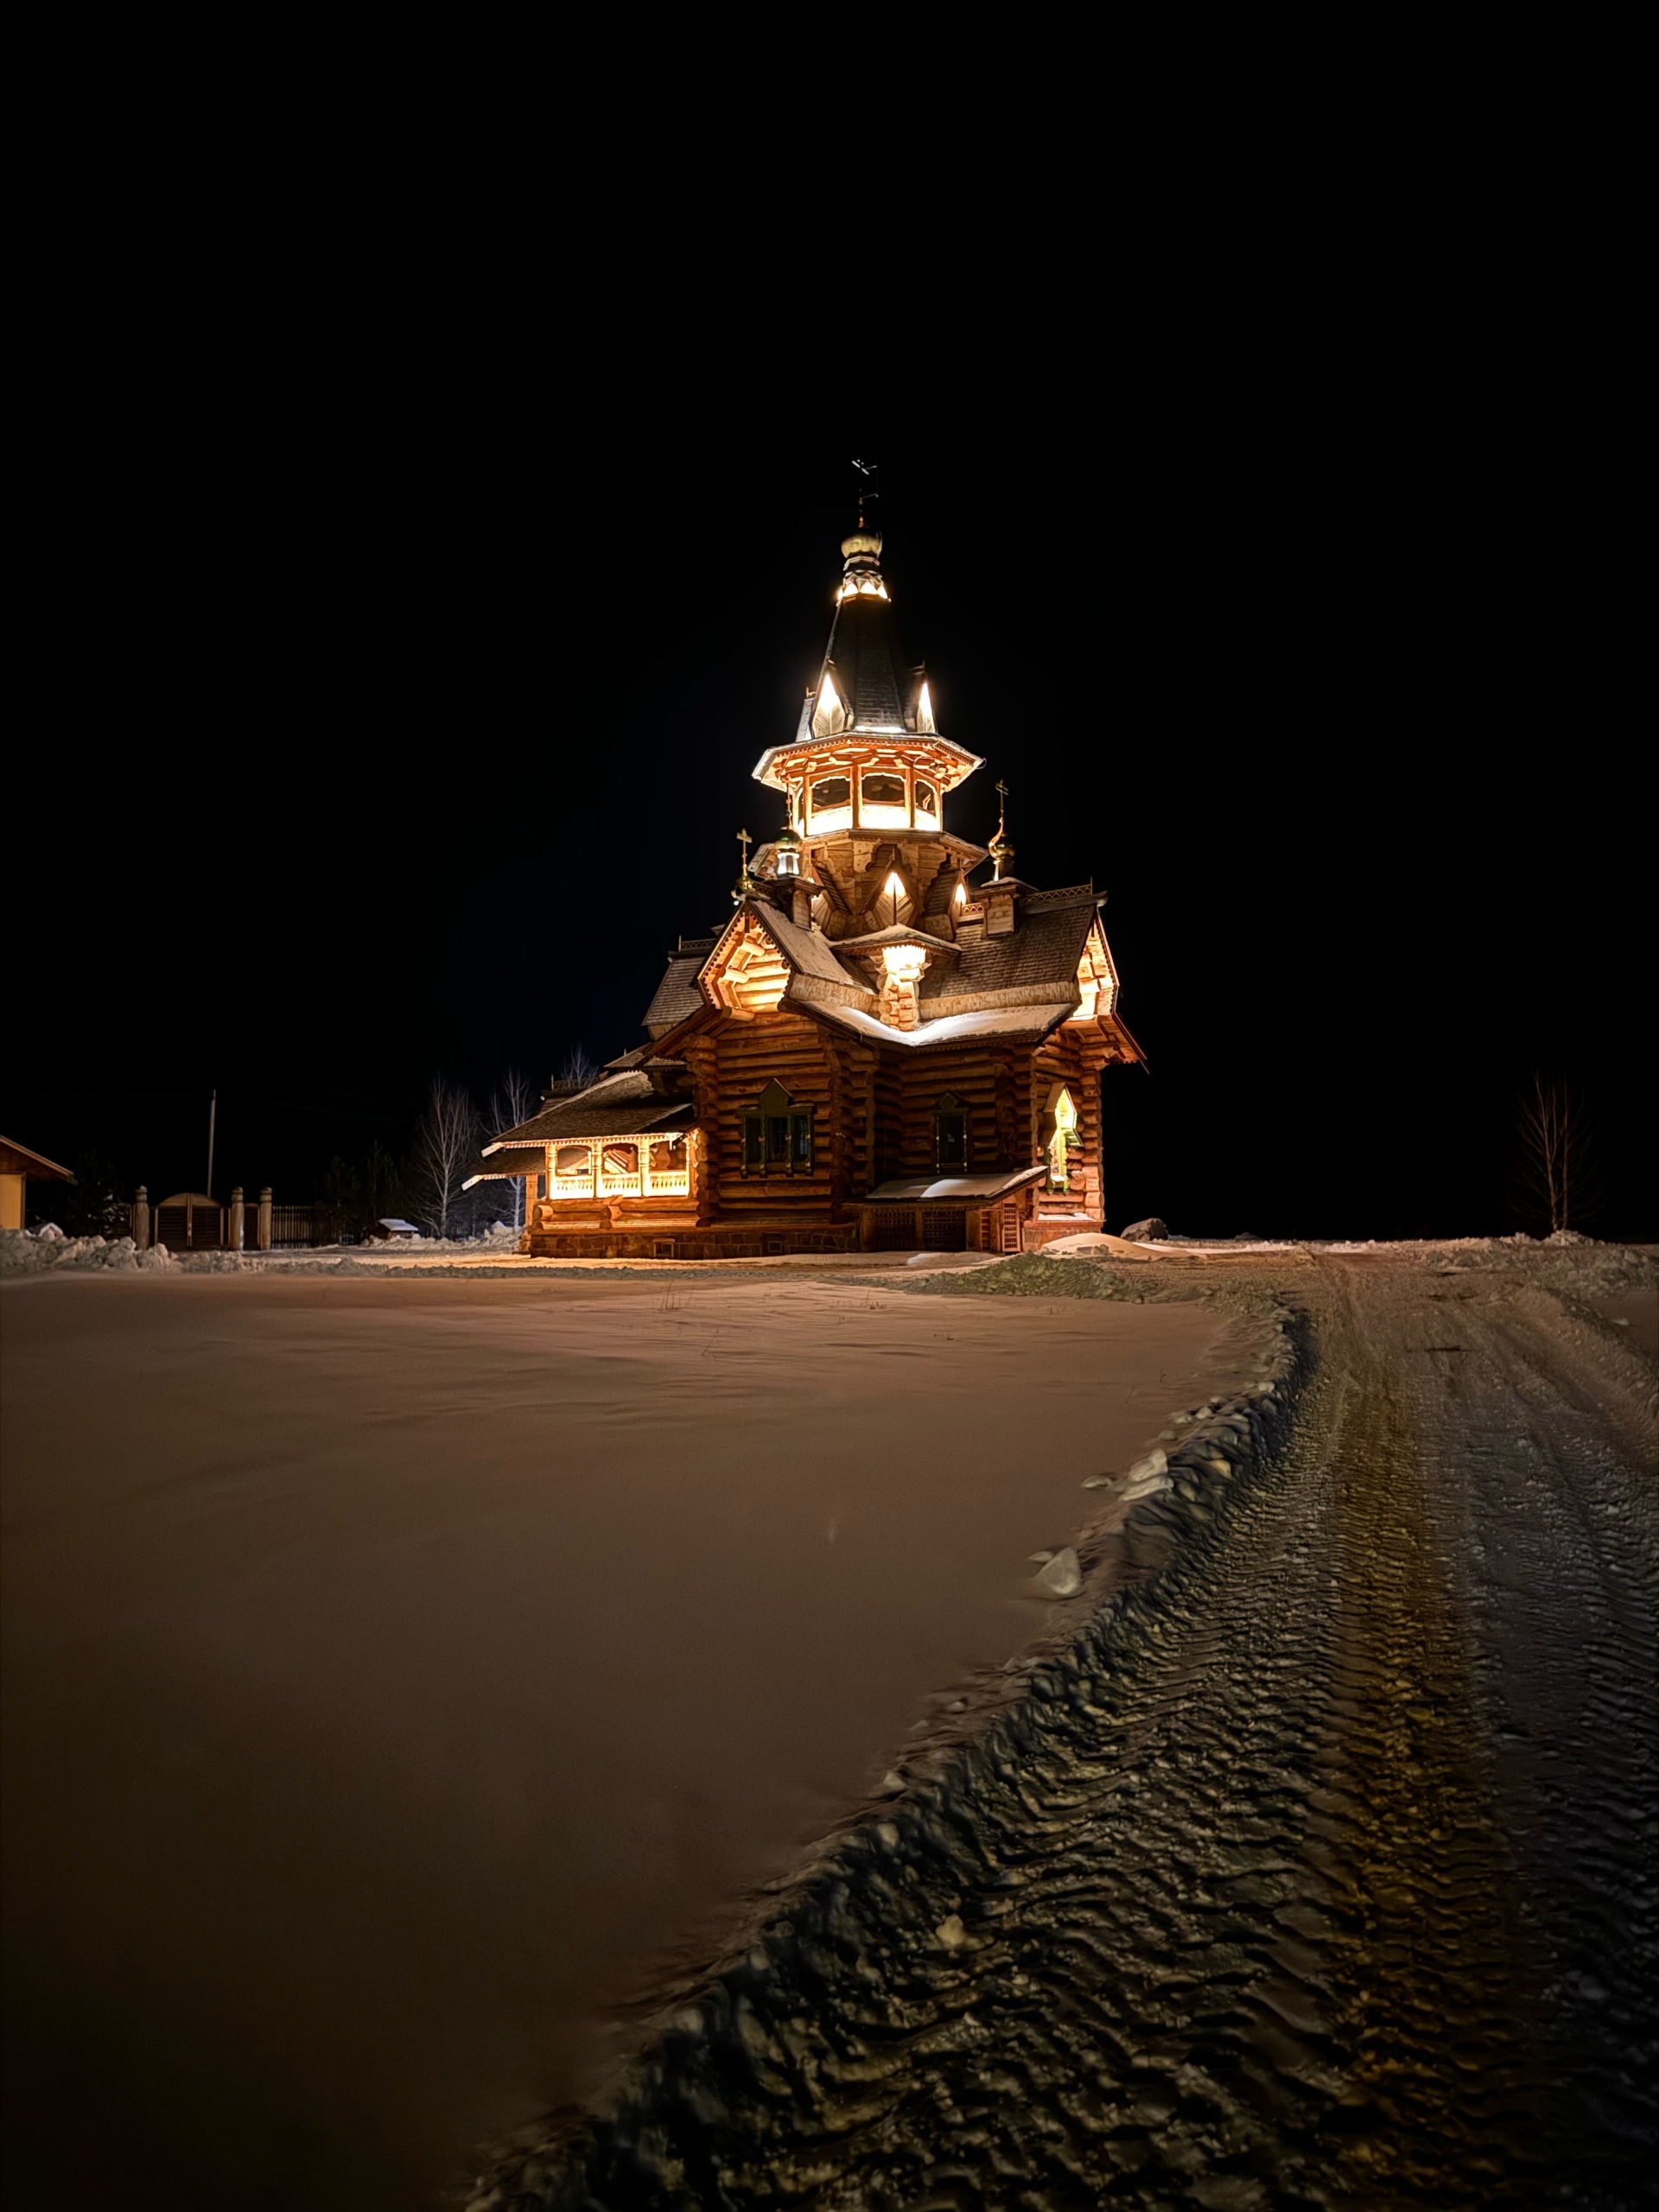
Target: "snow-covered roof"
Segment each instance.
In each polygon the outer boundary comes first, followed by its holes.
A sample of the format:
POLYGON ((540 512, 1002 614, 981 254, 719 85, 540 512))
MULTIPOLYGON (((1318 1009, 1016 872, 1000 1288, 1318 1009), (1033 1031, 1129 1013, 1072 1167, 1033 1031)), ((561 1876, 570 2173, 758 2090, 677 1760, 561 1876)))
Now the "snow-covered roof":
POLYGON ((1075 1011, 1075 1001, 1005 1007, 955 1014, 921 1023, 912 1031, 898 1030, 858 1008, 814 1001, 803 1009, 838 1023, 880 1044, 915 1049, 977 1037, 1042 1034, 1067 1019, 1075 1011))
POLYGON ((865 1197, 848 1201, 854 1205, 960 1199, 979 1202, 997 1198, 1046 1175, 1047 1169, 1044 1162, 1019 1170, 982 1175, 893 1180, 882 1183, 865 1197))

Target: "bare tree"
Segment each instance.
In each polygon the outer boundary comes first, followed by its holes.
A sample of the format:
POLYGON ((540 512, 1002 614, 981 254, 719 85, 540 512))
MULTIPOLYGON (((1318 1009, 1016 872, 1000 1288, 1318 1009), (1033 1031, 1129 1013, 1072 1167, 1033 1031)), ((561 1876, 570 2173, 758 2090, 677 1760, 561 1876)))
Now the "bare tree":
POLYGON ((578 1091, 591 1084, 601 1071, 599 1065, 590 1056, 582 1044, 577 1043, 569 1050, 555 1079, 555 1088, 566 1091, 578 1091))
POLYGON ((1535 1071, 1519 1099, 1516 1121, 1517 1183, 1531 1211, 1548 1221, 1549 1232, 1567 1230, 1598 1209, 1602 1196, 1601 1179, 1591 1122, 1580 1092, 1566 1079, 1535 1071))
POLYGON ((416 1138, 413 1164, 429 1217, 435 1223, 440 1237, 448 1237, 450 1217, 476 1160, 480 1141, 480 1125, 474 1104, 466 1090, 434 1077, 416 1138))
MULTIPOLYGON (((528 1078, 518 1068, 510 1068, 499 1081, 492 1096, 489 1120, 491 1138, 495 1139, 529 1119, 537 1103, 528 1078)), ((522 1176, 512 1177, 513 1228, 523 1229, 524 1217, 525 1181, 522 1176)))

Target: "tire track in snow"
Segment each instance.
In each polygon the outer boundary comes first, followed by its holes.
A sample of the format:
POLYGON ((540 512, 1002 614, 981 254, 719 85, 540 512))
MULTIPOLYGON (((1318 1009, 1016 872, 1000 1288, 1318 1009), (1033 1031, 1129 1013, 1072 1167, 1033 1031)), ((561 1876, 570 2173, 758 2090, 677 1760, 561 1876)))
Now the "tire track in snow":
POLYGON ((1652 1509, 1634 1404, 1536 1301, 1491 1284, 1454 1299, 1421 1266, 1323 1263, 1300 1277, 1322 1352, 1287 1450, 1192 1499, 1185 1541, 1163 1572, 1108 1605, 1008 1712, 905 1800, 842 1838, 774 1919, 667 2024, 608 2114, 556 2128, 503 2164, 475 2204, 819 2206, 1513 2204, 1636 2205, 1651 2119, 1637 2067, 1651 2024, 1652 1894, 1639 1847, 1653 1802, 1640 1704, 1652 1624, 1652 1509))

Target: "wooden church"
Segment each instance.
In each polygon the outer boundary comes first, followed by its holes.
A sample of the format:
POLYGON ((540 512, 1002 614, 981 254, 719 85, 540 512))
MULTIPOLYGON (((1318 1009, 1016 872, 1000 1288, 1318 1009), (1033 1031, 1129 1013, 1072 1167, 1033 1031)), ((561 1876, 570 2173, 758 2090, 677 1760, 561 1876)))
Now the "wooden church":
POLYGON ((1013 874, 1005 826, 982 849, 946 827, 949 796, 983 764, 938 728, 926 672, 901 660, 877 533, 862 526, 847 539, 827 654, 790 740, 766 749, 753 772, 782 798, 785 825, 742 863, 730 922, 715 936, 680 939, 644 1017, 647 1041, 497 1140, 480 1163, 486 1175, 526 1178, 524 1251, 541 1257, 628 1256, 690 1259, 869 1249, 1016 1252, 1103 1224, 1099 1073, 1142 1055, 1117 1014, 1118 980, 1090 884, 1040 891, 1013 874))

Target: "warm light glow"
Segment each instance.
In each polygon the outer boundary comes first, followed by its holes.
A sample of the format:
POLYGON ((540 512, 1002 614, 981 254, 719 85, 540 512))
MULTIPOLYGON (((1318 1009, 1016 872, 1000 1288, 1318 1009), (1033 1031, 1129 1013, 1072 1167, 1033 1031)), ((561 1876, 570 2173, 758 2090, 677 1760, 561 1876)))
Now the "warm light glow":
POLYGON ((891 872, 883 887, 884 894, 892 897, 902 897, 906 895, 906 887, 900 877, 895 873, 891 872))
POLYGON ((839 725, 842 718, 842 708, 832 678, 826 671, 820 689, 815 715, 815 722, 820 728, 839 725))
POLYGON ((894 982, 900 983, 913 983, 918 980, 927 966, 927 955, 925 947, 905 944, 891 944, 882 947, 883 965, 887 976, 894 982))
POLYGON ((920 690, 917 709, 918 726, 919 730, 931 733, 935 730, 935 725, 929 684, 925 680, 920 690))
POLYGON ((1052 1107, 1053 1135, 1048 1147, 1050 1165, 1050 1187, 1061 1192, 1070 1189, 1069 1150, 1077 1141, 1077 1111, 1069 1090, 1062 1088, 1055 1097, 1052 1107))
POLYGON ((959 880, 957 884, 953 897, 954 904, 965 905, 967 899, 966 886, 959 880))

